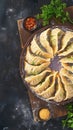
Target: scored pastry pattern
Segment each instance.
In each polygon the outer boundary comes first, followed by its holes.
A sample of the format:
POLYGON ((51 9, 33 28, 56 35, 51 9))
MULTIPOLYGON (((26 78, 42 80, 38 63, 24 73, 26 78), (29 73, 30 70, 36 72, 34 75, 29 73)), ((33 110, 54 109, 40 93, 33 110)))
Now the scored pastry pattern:
POLYGON ((32 91, 40 97, 44 99, 46 101, 52 100, 57 102, 61 102, 72 98, 73 96, 73 32, 70 30, 57 27, 53 27, 55 28, 49 28, 44 31, 40 33, 35 34, 35 35, 32 40, 31 43, 27 48, 26 53, 24 57, 24 71, 26 72, 25 74, 24 81, 26 81, 32 91))

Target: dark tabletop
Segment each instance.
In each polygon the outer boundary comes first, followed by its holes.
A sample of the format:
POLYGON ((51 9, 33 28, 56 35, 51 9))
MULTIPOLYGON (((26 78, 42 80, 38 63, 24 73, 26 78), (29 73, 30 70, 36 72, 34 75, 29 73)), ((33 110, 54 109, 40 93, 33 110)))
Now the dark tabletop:
MULTIPOLYGON (((49 0, 0 0, 0 130, 61 130, 63 129, 62 126, 61 119, 63 118, 51 119, 51 120, 47 122, 43 122, 35 123, 33 120, 30 104, 26 89, 24 85, 20 76, 19 67, 19 60, 21 52, 20 45, 19 35, 18 33, 17 22, 16 22, 18 19, 28 17, 26 16, 37 14, 35 13, 39 12, 39 8, 40 6, 49 2, 49 0)), ((66 3, 67 1, 67 6, 73 5, 73 0, 65 0, 66 3)), ((68 128, 63 128, 65 129, 63 130, 68 130, 68 128)), ((69 130, 71 130, 70 128, 69 130)))

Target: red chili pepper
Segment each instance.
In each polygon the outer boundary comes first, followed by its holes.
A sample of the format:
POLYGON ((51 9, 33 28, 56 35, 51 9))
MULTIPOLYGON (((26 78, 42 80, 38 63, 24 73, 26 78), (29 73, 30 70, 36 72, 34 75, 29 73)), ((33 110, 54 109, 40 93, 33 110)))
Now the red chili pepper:
POLYGON ((29 17, 31 18, 27 18, 25 22, 25 27, 29 30, 30 30, 34 29, 36 25, 36 21, 35 18, 29 17))

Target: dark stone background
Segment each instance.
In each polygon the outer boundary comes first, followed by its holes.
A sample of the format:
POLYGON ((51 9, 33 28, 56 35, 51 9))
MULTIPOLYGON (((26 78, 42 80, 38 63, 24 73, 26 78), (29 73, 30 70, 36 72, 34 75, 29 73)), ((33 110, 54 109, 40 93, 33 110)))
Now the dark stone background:
MULTIPOLYGON (((26 88, 25 88, 20 76, 19 69, 19 60, 21 51, 20 47, 20 43, 17 25, 17 20, 24 17, 24 18, 27 16, 37 14, 35 13, 39 12, 39 7, 43 4, 45 4, 49 2, 49 0, 0 0, 0 130, 62 130, 61 118, 53 119, 50 120, 50 121, 42 123, 35 123, 33 120, 30 105, 28 97, 26 88)), ((66 1, 68 6, 73 5, 73 0, 64 0, 66 1)), ((64 130, 68 130, 68 128, 64 128, 64 130)), ((69 130, 71 130, 70 128, 69 130)))

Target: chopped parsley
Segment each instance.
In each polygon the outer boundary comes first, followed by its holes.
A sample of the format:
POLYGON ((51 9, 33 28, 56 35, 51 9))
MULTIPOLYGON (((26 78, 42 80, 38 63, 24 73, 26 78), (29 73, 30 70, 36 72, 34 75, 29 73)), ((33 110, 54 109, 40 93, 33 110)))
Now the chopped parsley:
POLYGON ((61 22, 64 23, 67 21, 68 21, 73 24, 73 21, 70 17, 68 12, 66 11, 64 11, 67 6, 65 2, 64 4, 61 0, 51 0, 50 4, 44 5, 40 8, 41 12, 42 13, 37 14, 36 18, 38 19, 42 19, 43 21, 43 26, 48 25, 48 24, 50 20, 50 19, 55 17, 56 19, 60 19, 61 22))
POLYGON ((69 128, 73 128, 73 103, 68 105, 67 106, 67 111, 68 111, 66 119, 62 120, 62 123, 63 127, 67 126, 69 128))
POLYGON ((35 65, 35 63, 36 62, 32 61, 32 65, 35 65))

